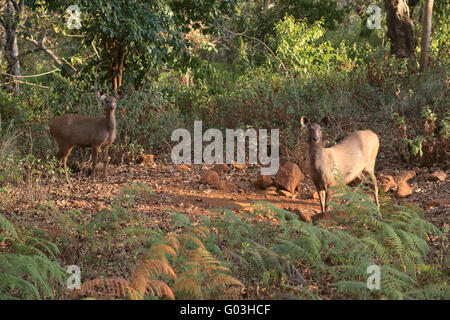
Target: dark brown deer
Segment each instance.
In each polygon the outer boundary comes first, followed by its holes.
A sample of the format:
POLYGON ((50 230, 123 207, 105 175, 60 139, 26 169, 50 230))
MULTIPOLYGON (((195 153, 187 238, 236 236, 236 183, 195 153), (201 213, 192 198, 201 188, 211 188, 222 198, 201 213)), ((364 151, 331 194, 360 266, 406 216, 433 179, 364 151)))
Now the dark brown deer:
MULTIPOLYGON (((301 127, 309 132, 309 146, 311 177, 318 193, 322 214, 327 210, 327 205, 330 195, 330 188, 337 184, 333 171, 335 168, 345 184, 348 184, 356 178, 363 178, 363 171, 368 173, 374 186, 375 198, 375 203, 379 207, 377 182, 374 172, 375 162, 379 147, 379 138, 373 131, 369 130, 356 131, 347 136, 336 145, 328 148, 323 148, 322 133, 322 126, 318 123, 311 123, 307 117, 301 117, 301 127)), ((325 123, 329 120, 325 117, 321 123, 325 123)))
POLYGON ((58 149, 57 157, 64 168, 67 182, 70 184, 67 171, 67 160, 74 146, 85 147, 91 147, 92 151, 92 169, 91 173, 92 181, 95 182, 95 171, 99 153, 102 152, 104 166, 103 171, 106 180, 107 176, 108 152, 109 147, 114 141, 116 137, 116 120, 115 115, 116 105, 116 101, 120 99, 121 95, 111 96, 107 96, 101 91, 97 94, 105 104, 105 116, 99 116, 95 117, 72 114, 63 115, 54 119, 50 125, 50 132, 56 142, 58 149))

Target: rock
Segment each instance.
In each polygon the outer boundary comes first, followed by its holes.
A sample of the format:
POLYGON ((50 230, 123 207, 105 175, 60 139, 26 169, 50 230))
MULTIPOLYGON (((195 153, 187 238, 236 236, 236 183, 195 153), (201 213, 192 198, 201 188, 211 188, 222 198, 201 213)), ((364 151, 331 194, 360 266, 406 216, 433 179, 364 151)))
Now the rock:
POLYGON ((428 207, 429 206, 436 207, 443 206, 441 207, 450 206, 450 199, 446 198, 437 198, 439 199, 434 199, 430 201, 427 202, 428 207))
POLYGON ((245 164, 240 164, 236 162, 233 165, 234 168, 238 169, 243 170, 247 169, 247 165, 244 163, 245 164))
POLYGON ((293 199, 296 197, 295 193, 292 193, 288 191, 284 190, 279 190, 279 193, 284 196, 289 197, 293 199))
POLYGON ((177 166, 176 169, 177 171, 182 172, 190 171, 190 167, 185 164, 181 164, 177 166))
POLYGON ((265 191, 266 195, 275 195, 273 196, 278 195, 277 191, 273 190, 269 190, 271 189, 265 191))
POLYGON ((274 177, 269 175, 264 175, 258 174, 258 175, 255 181, 254 180, 254 185, 262 189, 265 189, 271 186, 273 186, 274 182, 274 177))
POLYGON ((154 163, 154 155, 150 154, 141 154, 136 157, 136 163, 143 165, 143 166, 148 165, 153 165, 154 163))
POLYGON ((412 194, 412 190, 410 186, 405 182, 402 182, 402 183, 398 185, 398 188, 395 195, 397 198, 401 198, 406 197, 412 194))
POLYGON ((278 172, 275 177, 275 185, 292 193, 293 193, 300 182, 304 180, 305 176, 304 175, 296 164, 291 162, 287 162, 279 168, 278 172))
POLYGON ((316 191, 317 192, 313 192, 310 196, 309 198, 314 199, 319 199, 318 192, 316 191))
POLYGON ((238 188, 234 183, 226 181, 222 182, 219 182, 215 184, 214 185, 215 188, 219 190, 228 191, 233 191, 238 189, 238 188))
POLYGON ((218 174, 216 171, 208 170, 206 171, 202 171, 200 177, 200 183, 204 184, 215 185, 219 183, 220 181, 220 179, 218 174))
POLYGON ((380 186, 383 190, 385 193, 394 188, 397 186, 393 177, 394 176, 384 174, 379 172, 377 178, 380 186))
POLYGON ((215 164, 212 168, 211 170, 218 172, 227 172, 231 171, 231 169, 228 165, 223 163, 224 164, 215 164))
POLYGON ((439 181, 444 182, 446 179, 447 175, 444 171, 440 170, 436 170, 435 172, 426 175, 427 179, 433 181, 439 181))
POLYGON ((406 170, 399 172, 399 174, 395 175, 394 178, 396 184, 399 185, 403 184, 403 182, 406 182, 412 178, 416 175, 416 172, 412 170, 406 170))
POLYGON ((272 186, 268 188, 265 193, 267 194, 265 195, 278 195, 276 188, 277 187, 272 186))

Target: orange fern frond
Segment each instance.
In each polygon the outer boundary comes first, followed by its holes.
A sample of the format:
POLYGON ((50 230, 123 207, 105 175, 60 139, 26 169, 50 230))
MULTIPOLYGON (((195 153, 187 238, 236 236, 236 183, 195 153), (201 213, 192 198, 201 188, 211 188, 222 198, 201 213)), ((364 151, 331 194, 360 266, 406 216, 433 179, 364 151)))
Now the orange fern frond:
POLYGON ((188 260, 187 264, 192 264, 201 266, 205 268, 209 268, 214 266, 216 265, 220 265, 220 262, 214 257, 211 254, 207 249, 200 247, 199 248, 192 250, 187 251, 188 260))
POLYGON ((180 247, 180 243, 179 240, 176 235, 172 234, 168 234, 165 238, 165 242, 177 251, 178 251, 180 247))
POLYGON ((192 227, 192 232, 198 236, 199 236, 204 240, 206 240, 208 235, 210 234, 210 231, 208 227, 206 226, 197 226, 193 228, 192 227))
POLYGON ((233 277, 233 276, 222 273, 218 273, 209 279, 211 280, 206 283, 207 288, 213 289, 215 288, 227 286, 243 286, 242 282, 241 282, 233 277))
POLYGON ((171 289, 166 283, 160 280, 148 280, 146 287, 144 292, 141 292, 142 294, 150 292, 152 295, 160 297, 165 296, 172 300, 176 300, 172 290, 171 289))
POLYGON ((180 236, 182 240, 183 244, 183 246, 186 246, 187 241, 191 241, 198 247, 204 248, 204 244, 201 239, 200 239, 195 235, 191 233, 185 233, 187 234, 183 234, 180 236))
POLYGON ((141 276, 150 277, 154 278, 163 274, 171 275, 173 279, 176 279, 176 275, 171 266, 166 262, 161 260, 151 259, 145 259, 139 263, 133 276, 133 278, 137 278, 141 276))
POLYGON ((128 282, 128 281, 122 278, 100 278, 91 280, 82 283, 81 288, 75 292, 73 298, 77 298, 81 296, 90 297, 109 297, 135 299, 139 299, 140 297, 136 291, 128 282))
POLYGON ((168 245, 164 244, 160 244, 152 247, 151 250, 145 255, 154 258, 158 258, 165 261, 167 255, 171 255, 176 261, 177 255, 177 254, 174 248, 168 245))
POLYGON ((201 299, 204 297, 203 296, 200 284, 198 280, 194 277, 184 277, 176 282, 173 288, 175 292, 179 292, 182 294, 187 295, 186 299, 187 298, 192 299, 201 299))

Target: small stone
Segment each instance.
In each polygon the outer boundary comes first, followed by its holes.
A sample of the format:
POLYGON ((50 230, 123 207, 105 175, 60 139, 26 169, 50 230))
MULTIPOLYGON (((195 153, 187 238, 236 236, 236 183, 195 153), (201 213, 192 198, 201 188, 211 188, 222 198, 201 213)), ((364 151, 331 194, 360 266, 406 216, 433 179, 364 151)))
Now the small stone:
POLYGON ((176 169, 177 171, 182 172, 190 171, 190 167, 185 164, 181 164, 177 166, 176 169))
POLYGON ((272 189, 267 189, 265 193, 267 194, 265 195, 278 195, 277 191, 272 189))
POLYGON ((245 164, 240 164, 236 162, 233 165, 234 168, 238 169, 243 170, 247 169, 247 165, 244 163, 245 164))
POLYGON ((274 177, 269 175, 264 175, 258 174, 258 175, 255 181, 254 180, 254 185, 262 189, 269 188, 267 187, 273 186, 274 182, 274 177))
POLYGON ((403 183, 399 184, 398 189, 395 195, 397 198, 401 198, 406 197, 412 194, 412 190, 410 186, 405 182, 401 182, 403 183))
POLYGON ((294 195, 290 192, 285 190, 279 190, 279 193, 287 197, 291 197, 294 195))
POLYGON ((136 157, 136 163, 143 165, 143 166, 148 165, 153 165, 154 163, 154 155, 150 154, 141 154, 136 157))
POLYGON ((430 201, 427 202, 428 207, 429 206, 436 207, 443 206, 441 207, 450 206, 450 199, 446 198, 437 198, 439 199, 434 199, 430 201))
POLYGON ((381 188, 382 188, 385 193, 394 188, 397 186, 393 177, 394 176, 383 174, 384 173, 379 173, 377 177, 378 180, 381 188))
POLYGON ((203 171, 200 176, 200 183, 205 184, 211 185, 215 185, 219 183, 221 181, 217 172, 210 170, 206 170, 208 171, 203 171))
POLYGON ((301 181, 303 181, 305 177, 298 166, 294 163, 288 162, 280 167, 275 177, 275 184, 281 188, 293 193, 301 181))
POLYGON ((215 188, 219 190, 228 191, 233 191, 238 189, 238 188, 234 183, 226 181, 222 181, 224 182, 219 182, 215 184, 214 185, 215 188))
POLYGON ((396 176, 395 174, 394 179, 398 186, 404 182, 407 182, 416 175, 416 172, 412 170, 405 170, 400 172, 396 176))
POLYGON ((446 179, 447 175, 444 171, 440 170, 436 170, 436 171, 430 174, 426 175, 427 179, 433 181, 439 181, 444 182, 446 179))
POLYGON ((218 172, 230 172, 231 170, 231 168, 226 164, 215 164, 212 168, 211 170, 218 172))

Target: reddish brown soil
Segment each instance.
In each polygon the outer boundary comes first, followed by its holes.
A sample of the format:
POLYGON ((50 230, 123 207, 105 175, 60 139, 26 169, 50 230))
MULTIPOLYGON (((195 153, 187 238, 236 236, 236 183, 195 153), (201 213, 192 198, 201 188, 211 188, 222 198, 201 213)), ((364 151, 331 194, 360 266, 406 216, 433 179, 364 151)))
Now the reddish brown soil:
MULTIPOLYGON (((253 180, 259 172, 259 167, 253 166, 242 169, 231 166, 232 171, 219 173, 221 181, 232 181, 238 188, 234 191, 224 191, 199 183, 201 170, 211 168, 206 165, 192 165, 189 171, 178 172, 174 164, 156 160, 155 165, 128 164, 124 165, 110 165, 108 182, 99 176, 96 183, 92 183, 86 172, 72 175, 72 187, 66 184, 62 177, 58 181, 6 189, 0 200, 7 215, 13 212, 38 218, 41 205, 49 202, 62 211, 76 208, 89 215, 109 206, 114 198, 127 186, 137 183, 145 184, 153 192, 136 203, 134 210, 147 214, 161 228, 170 229, 170 213, 176 211, 186 215, 195 221, 199 216, 215 214, 213 209, 228 209, 238 214, 244 211, 252 212, 251 203, 255 201, 268 201, 280 208, 295 212, 304 219, 320 212, 319 201, 311 197, 315 190, 308 176, 302 183, 294 198, 282 195, 275 190, 261 190, 251 184, 253 180)), ((416 203, 426 210, 426 217, 440 228, 448 225, 449 205, 429 205, 431 199, 450 199, 449 177, 445 182, 418 181, 415 177, 410 182, 414 191, 411 196, 396 201, 406 201, 416 203)))

